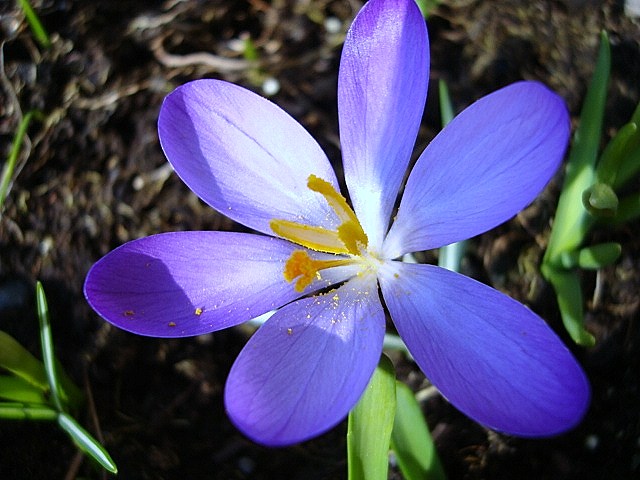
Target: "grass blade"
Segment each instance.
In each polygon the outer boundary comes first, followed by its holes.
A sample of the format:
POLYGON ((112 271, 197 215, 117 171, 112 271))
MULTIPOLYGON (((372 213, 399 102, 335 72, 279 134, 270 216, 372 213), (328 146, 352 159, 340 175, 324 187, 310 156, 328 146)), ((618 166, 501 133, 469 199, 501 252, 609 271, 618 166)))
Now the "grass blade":
POLYGON ((575 133, 572 147, 569 156, 562 193, 561 193, 547 250, 543 261, 551 265, 559 265, 561 252, 575 249, 581 244, 593 221, 582 205, 582 193, 593 184, 595 176, 595 163, 598 156, 611 62, 610 48, 607 33, 602 32, 600 48, 594 74, 581 111, 580 122, 575 133))
POLYGON ((48 34, 39 19, 37 15, 27 0, 17 0, 24 13, 27 21, 29 24, 34 36, 40 45, 46 49, 51 48, 51 41, 48 34))
POLYGON ((58 416, 58 412, 50 407, 41 405, 33 405, 20 403, 4 402, 0 402, 0 418, 7 420, 30 420, 51 421, 56 420, 58 416))
POLYGON ((562 270, 542 264, 542 272, 555 289, 557 296, 558 304, 564 326, 574 342, 582 346, 591 347, 595 345, 595 338, 584 328, 583 299, 580 282, 578 274, 575 270, 562 270))
POLYGON ((17 162, 21 147, 28 127, 35 112, 30 110, 23 118, 19 125, 12 142, 11 148, 6 162, 3 167, 0 177, 0 214, 1 214, 4 202, 9 192, 9 189, 12 178, 17 162))
POLYGON ((46 375, 42 363, 37 360, 34 356, 12 337, 5 332, 0 331, 0 367, 21 378, 44 391, 48 391, 48 384, 46 375))
MULTIPOLYGON (((466 252, 467 241, 463 240, 452 244, 441 247, 438 251, 438 265, 443 268, 456 272, 460 272, 462 260, 466 252)), ((439 90, 439 103, 441 115, 441 123, 444 128, 455 116, 452 102, 449 93, 447 85, 444 80, 439 80, 438 84, 439 90)))
POLYGON ((16 376, 0 375, 0 398, 11 401, 16 402, 38 404, 47 404, 47 399, 43 390, 34 386, 25 380, 16 376))
POLYGON ((61 412, 63 411, 63 405, 59 395, 61 390, 56 372, 56 364, 53 349, 53 343, 50 325, 48 305, 42 284, 38 281, 36 285, 36 293, 37 309, 40 326, 41 340, 44 366, 48 381, 51 393, 51 399, 55 407, 61 412))
POLYGON ((96 440, 68 414, 61 412, 57 418, 58 423, 63 430, 71 437, 81 451, 93 458, 96 462, 109 472, 116 474, 118 470, 116 465, 104 447, 96 440))
POLYGON ((396 407, 395 378, 394 368, 387 356, 383 355, 366 389, 358 403, 349 414, 347 439, 348 449, 348 480, 386 480, 388 469, 388 454, 396 407))
POLYGON ((412 391, 404 383, 396 382, 397 408, 393 431, 391 444, 396 456, 403 475, 406 480, 442 480, 446 478, 433 441, 420 407, 412 391))

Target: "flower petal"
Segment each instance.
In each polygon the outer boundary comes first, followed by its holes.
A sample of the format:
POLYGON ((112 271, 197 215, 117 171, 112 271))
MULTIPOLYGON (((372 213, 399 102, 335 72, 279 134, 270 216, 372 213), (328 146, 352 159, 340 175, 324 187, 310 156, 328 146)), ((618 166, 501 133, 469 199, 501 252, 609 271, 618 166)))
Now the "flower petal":
POLYGON ((338 187, 334 172, 321 148, 303 127, 281 109, 269 101, 241 87, 222 81, 208 79, 190 82, 178 88, 165 98, 159 117, 158 127, 161 145, 168 159, 181 179, 204 201, 223 214, 241 223, 264 233, 273 234, 268 222, 274 218, 301 222, 316 226, 327 226, 327 218, 334 218, 333 213, 321 195, 307 188, 307 179, 312 173, 338 187))
POLYGON ((132 241, 112 251, 96 263, 88 273, 85 283, 85 296, 96 312, 108 321, 122 329, 143 335, 159 337, 182 337, 207 333, 239 324, 293 300, 300 296, 349 277, 338 268, 323 271, 323 280, 314 282, 302 293, 296 292, 293 284, 285 281, 283 275, 284 265, 292 251, 301 247, 275 238, 249 234, 224 232, 174 232, 156 235, 132 241))
POLYGON ((231 369, 225 390, 225 403, 230 417, 240 430, 258 443, 275 446, 292 444, 306 440, 331 428, 343 419, 361 396, 380 358, 384 335, 385 317, 378 295, 375 277, 369 276, 354 278, 336 290, 320 296, 305 298, 283 308, 267 321, 248 342, 231 369))
POLYGON ((456 273, 435 266, 387 262, 379 275, 384 299, 399 332, 423 372, 451 403, 470 417, 490 428, 518 436, 534 437, 558 434, 573 427, 581 420, 589 403, 590 391, 587 379, 575 359, 544 321, 518 302, 485 285, 456 273))
POLYGON ((477 235, 509 219, 531 202, 545 186, 557 169, 564 155, 570 132, 568 112, 562 99, 540 84, 533 82, 519 82, 497 91, 477 101, 457 116, 430 144, 419 158, 408 180, 398 214, 386 240, 384 251, 388 258, 395 258, 405 253, 435 248, 477 235))
POLYGON ((370 244, 376 249, 380 249, 396 199, 399 187, 407 168, 416 138, 425 104, 429 73, 429 47, 425 21, 413 0, 370 0, 356 17, 346 37, 340 65, 338 89, 339 123, 346 182, 355 211, 369 237, 370 244))

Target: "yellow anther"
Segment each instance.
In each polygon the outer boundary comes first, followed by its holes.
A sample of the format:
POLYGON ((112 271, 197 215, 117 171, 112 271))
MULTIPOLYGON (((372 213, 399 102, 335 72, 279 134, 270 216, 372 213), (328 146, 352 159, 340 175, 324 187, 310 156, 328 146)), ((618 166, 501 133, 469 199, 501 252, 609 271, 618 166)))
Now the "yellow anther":
POLYGON ((337 266, 345 265, 350 263, 354 260, 347 258, 342 258, 334 260, 316 260, 311 258, 305 250, 294 250, 285 265, 283 274, 286 281, 291 282, 296 279, 295 288, 296 292, 301 292, 316 278, 320 279, 320 270, 337 266))
POLYGON ((343 223, 351 221, 358 224, 358 220, 355 214, 342 195, 334 188, 332 184, 325 180, 312 174, 307 178, 307 185, 309 189, 318 193, 322 194, 343 223))
POLYGON ((307 188, 324 196, 329 206, 333 209, 341 223, 336 230, 329 230, 323 227, 306 225, 287 220, 271 220, 270 225, 271 229, 278 235, 313 250, 337 254, 347 254, 358 255, 368 246, 368 239, 354 212, 340 193, 328 182, 314 175, 310 175, 307 182, 307 188))
POLYGON ((350 253, 348 249, 342 241, 337 231, 330 230, 320 227, 316 227, 302 224, 286 220, 271 220, 270 225, 271 229, 279 236, 288 240, 316 251, 338 254, 346 254, 350 253))

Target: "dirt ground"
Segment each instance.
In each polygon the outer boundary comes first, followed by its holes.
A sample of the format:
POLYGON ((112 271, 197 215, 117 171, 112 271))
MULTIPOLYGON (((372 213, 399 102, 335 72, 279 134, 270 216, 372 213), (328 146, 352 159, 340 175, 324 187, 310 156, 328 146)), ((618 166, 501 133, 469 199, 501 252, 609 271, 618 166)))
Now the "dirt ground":
MULTIPOLYGON (((230 366, 249 335, 240 328, 191 339, 165 340, 138 337, 112 328, 91 311, 81 294, 84 278, 92 263, 116 246, 134 238, 165 231, 239 228, 200 202, 170 171, 158 144, 156 122, 161 100, 170 90, 191 79, 209 77, 236 82, 270 97, 308 128, 337 166, 340 160, 337 132, 336 83, 342 39, 362 1, 350 0, 91 0, 32 0, 53 42, 48 50, 36 44, 14 0, 0 2, 0 35, 3 57, 0 73, 0 159, 5 159, 21 116, 33 108, 43 112, 43 119, 32 122, 12 188, 0 220, 0 326, 37 354, 39 348, 33 286, 39 278, 48 292, 57 351, 63 365, 89 397, 88 407, 77 415, 84 426, 103 441, 119 468, 121 479, 337 479, 346 477, 345 424, 313 441, 286 449, 267 449, 250 443, 230 423, 223 410, 222 391, 230 366), (248 41, 253 45, 256 61, 242 55, 248 41)), ((554 439, 524 440, 490 433, 462 415, 438 395, 423 398, 423 408, 450 479, 640 479, 640 296, 640 225, 636 222, 617 229, 595 229, 593 241, 620 241, 624 251, 615 266, 583 275, 588 327, 598 339, 594 349, 572 348, 591 380, 594 401, 583 423, 573 431, 554 439)), ((431 89, 416 152, 439 130, 436 81, 446 79, 458 110, 492 90, 522 78, 541 80, 565 97, 575 121, 594 65, 600 30, 606 29, 611 36, 613 69, 605 122, 607 137, 629 118, 640 97, 640 19, 625 15, 623 1, 575 0, 444 0, 428 20, 432 48, 431 89)), ((470 242, 464 272, 510 294, 543 316, 565 340, 554 296, 538 271, 562 180, 560 173, 533 205, 510 222, 470 242)), ((0 425, 0 477, 4 479, 103 478, 107 477, 78 456, 71 442, 53 425, 3 421, 0 425)), ((418 392, 429 386, 416 366, 395 354, 398 375, 418 392)), ((402 478, 393 467, 389 478, 402 478)))

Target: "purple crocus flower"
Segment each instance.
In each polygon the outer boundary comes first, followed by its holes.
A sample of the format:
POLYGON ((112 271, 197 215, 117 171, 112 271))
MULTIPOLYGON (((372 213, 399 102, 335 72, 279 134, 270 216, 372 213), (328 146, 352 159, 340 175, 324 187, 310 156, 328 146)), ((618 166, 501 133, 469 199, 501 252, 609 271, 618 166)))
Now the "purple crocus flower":
POLYGON ((423 372, 452 404, 482 425, 511 434, 529 437, 553 435, 573 427, 583 416, 589 401, 589 384, 574 358, 544 321, 518 302, 477 281, 435 266, 400 262, 405 253, 436 248, 480 234, 514 216, 537 196, 561 163, 570 131, 567 109, 560 98, 536 82, 519 82, 480 99, 455 118, 425 149, 409 175, 396 217, 391 214, 411 155, 425 103, 429 73, 428 37, 425 23, 413 0, 370 0, 354 20, 344 43, 338 82, 339 123, 345 177, 353 209, 340 194, 337 178, 323 151, 304 129, 276 105, 239 86, 216 80, 198 80, 179 87, 165 99, 158 122, 161 146, 178 175, 204 202, 258 234, 207 231, 166 233, 131 241, 105 256, 91 268, 84 289, 90 305, 106 320, 123 329, 147 336, 174 337, 198 335, 237 325, 274 309, 279 309, 251 338, 231 368, 224 395, 229 418, 249 437, 265 445, 287 445, 314 437, 340 422, 360 398, 381 356, 385 326, 385 305, 396 328, 423 372))

